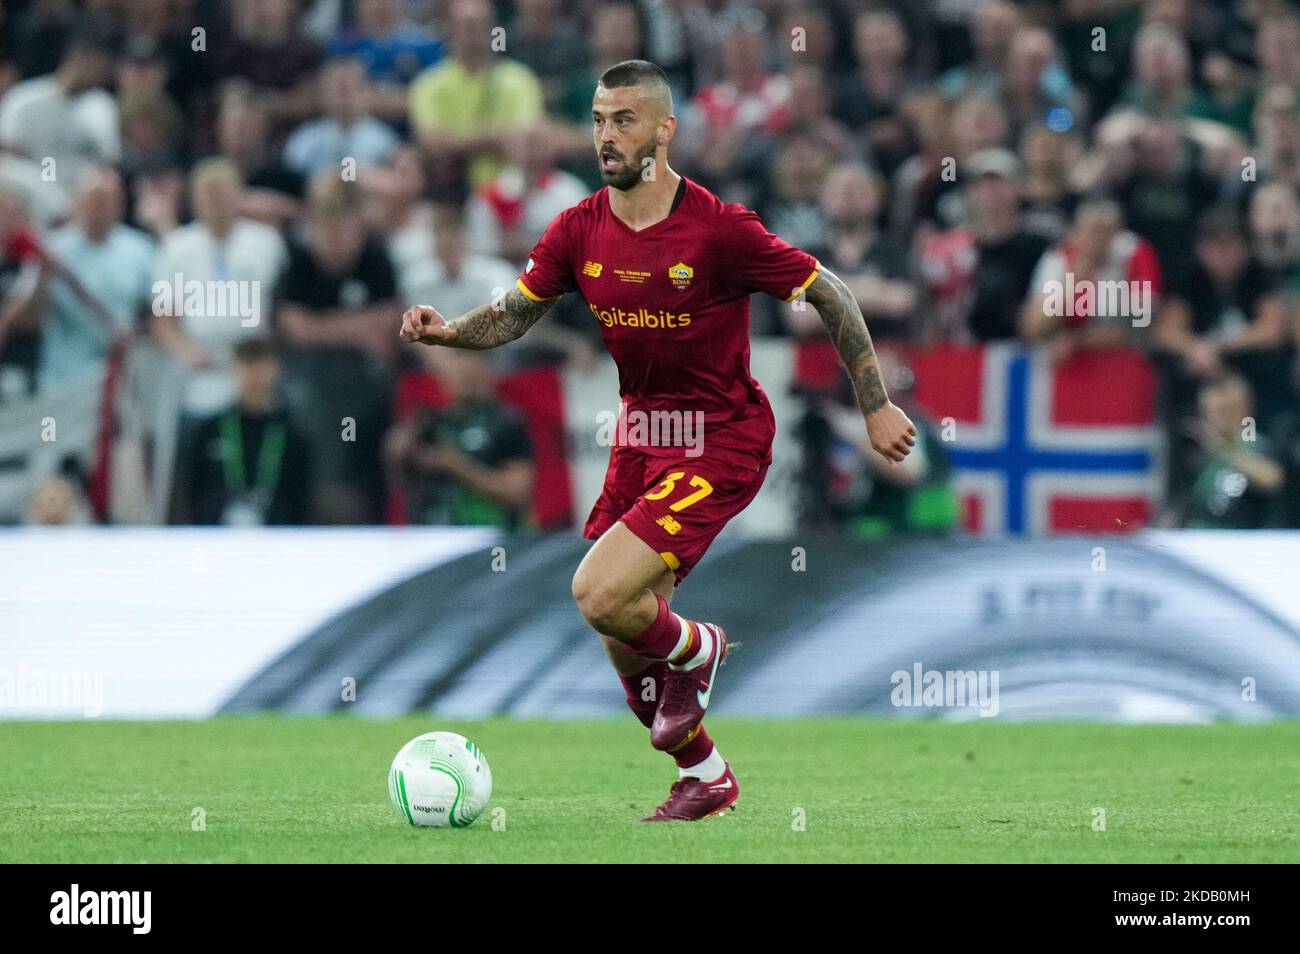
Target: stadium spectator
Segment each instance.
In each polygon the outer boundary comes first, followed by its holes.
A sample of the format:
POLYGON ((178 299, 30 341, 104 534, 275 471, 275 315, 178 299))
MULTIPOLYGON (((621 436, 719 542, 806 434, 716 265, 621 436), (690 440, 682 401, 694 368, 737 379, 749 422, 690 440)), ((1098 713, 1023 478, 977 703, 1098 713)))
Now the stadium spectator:
POLYGON ((529 135, 520 137, 511 144, 510 162, 499 174, 476 190, 468 203, 467 214, 470 243, 475 252, 503 258, 519 266, 523 265, 536 240, 554 217, 591 193, 582 180, 558 167, 556 157, 561 145, 553 133, 535 128, 529 135))
POLYGON ((781 6, 780 17, 771 36, 773 50, 770 59, 780 63, 783 70, 791 70, 796 66, 808 66, 822 74, 832 92, 851 72, 851 68, 838 58, 845 38, 838 33, 845 13, 832 6, 807 2, 807 0, 794 0, 781 6))
POLYGON ((1063 236, 1079 201, 1079 195, 1072 182, 1071 171, 1081 156, 1082 148, 1079 138, 1069 133, 1058 132, 1042 124, 1027 128, 1021 137, 1019 155, 1026 171, 1022 195, 1023 214, 1027 228, 1054 240, 1063 236))
POLYGON ((48 239, 48 249, 79 286, 75 290, 62 281, 51 282, 50 306, 41 326, 40 390, 46 391, 103 371, 108 348, 118 336, 144 329, 152 294, 156 245, 148 235, 123 223, 125 200, 121 177, 114 168, 101 166, 88 169, 79 184, 72 221, 54 232, 48 239))
POLYGON ((264 97, 243 80, 227 82, 220 95, 216 123, 216 142, 218 154, 235 165, 245 183, 241 207, 243 215, 281 230, 301 215, 306 178, 285 166, 271 144, 269 115, 264 97))
POLYGON ((1082 119, 1083 106, 1073 89, 1069 76, 1060 64, 1060 57, 1050 30, 1035 26, 1019 28, 1011 39, 1003 72, 1003 96, 1011 126, 1012 138, 1017 140, 1027 128, 1045 122, 1057 123, 1063 128, 1082 119))
POLYGON ((380 448, 391 402, 392 380, 391 363, 397 341, 390 322, 398 303, 397 280, 382 237, 367 231, 358 187, 326 171, 311 181, 306 238, 291 241, 288 262, 280 288, 276 328, 293 349, 290 370, 293 409, 311 444, 317 479, 313 516, 322 523, 376 523, 382 511, 383 485, 380 448))
POLYGON ((1300 19, 1293 10, 1288 10, 1277 5, 1260 5, 1262 14, 1255 30, 1254 58, 1259 68, 1258 83, 1262 86, 1277 84, 1294 89, 1300 86, 1300 19))
MULTIPOLYGON (((586 69, 570 73, 568 85, 554 111, 550 132, 562 167, 584 183, 589 194, 603 185, 599 172, 591 160, 591 119, 592 93, 599 78, 608 68, 620 62, 645 57, 646 29, 642 19, 641 9, 634 0, 613 0, 596 6, 591 13, 588 64, 586 69)), ((649 0, 648 5, 669 3, 669 0, 649 0)))
POLYGON ((1136 39, 1134 49, 1134 77, 1117 105, 1117 110, 1132 110, 1152 118, 1179 118, 1187 115, 1193 99, 1191 80, 1192 67, 1186 39, 1174 29, 1162 24, 1152 23, 1143 27, 1136 39))
POLYGON ((1194 410, 1200 385, 1233 370, 1249 383, 1261 433, 1270 433, 1294 400, 1290 376, 1289 319, 1284 310, 1276 276, 1252 255, 1240 221, 1232 209, 1216 208, 1205 214, 1196 234, 1194 267, 1186 283, 1171 284, 1156 324, 1157 357, 1162 374, 1166 420, 1171 436, 1169 471, 1172 487, 1185 478, 1185 469, 1193 465, 1193 445, 1177 424, 1194 410))
POLYGON ((932 229, 940 194, 955 185, 955 162, 951 147, 953 141, 948 129, 949 105, 937 92, 931 90, 916 94, 910 99, 904 115, 912 138, 917 144, 916 151, 899 165, 891 180, 892 199, 887 219, 891 234, 900 241, 911 246, 919 233, 932 229))
POLYGON ((1293 188, 1300 187, 1300 105, 1295 88, 1280 86, 1264 87, 1259 91, 1253 116, 1254 127, 1256 134, 1256 176, 1258 181, 1270 180, 1283 182, 1293 188))
POLYGON ((326 57, 355 57, 361 62, 371 83, 370 98, 372 111, 379 118, 395 124, 404 123, 407 115, 407 87, 420 72, 439 63, 445 54, 442 43, 430 33, 410 23, 403 17, 401 0, 359 0, 356 4, 356 24, 337 33, 326 48, 326 57))
MULTIPOLYGON (((660 33, 674 28, 685 45, 689 68, 684 92, 694 94, 723 81, 728 74, 727 51, 731 36, 737 31, 748 33, 765 45, 766 16, 745 0, 666 0, 660 6, 652 6, 650 21, 676 7, 679 17, 668 17, 660 33)), ((764 56, 767 50, 757 50, 756 56, 764 56)))
POLYGON ((1200 69, 1205 87, 1194 92, 1185 112, 1189 118, 1219 123, 1229 127, 1240 136, 1248 139, 1251 134, 1252 113, 1254 108, 1254 79, 1249 58, 1229 49, 1221 51, 1216 50, 1208 53, 1200 69))
POLYGON ((723 79, 701 89, 682 113, 679 128, 680 149, 706 184, 724 182, 732 175, 740 151, 750 137, 760 133, 779 136, 788 122, 789 79, 784 75, 769 72, 764 61, 765 42, 760 20, 743 20, 729 30, 722 45, 723 79))
POLYGON ((124 54, 117 73, 118 94, 145 88, 157 92, 165 92, 189 122, 205 120, 210 114, 209 100, 212 84, 212 61, 205 43, 196 43, 195 30, 211 31, 219 28, 216 21, 219 4, 184 4, 135 0, 121 5, 120 33, 124 54))
MULTIPOLYGON (((851 128, 862 132, 872 162, 887 174, 892 174, 914 149, 903 117, 904 99, 914 91, 916 80, 909 73, 910 40, 899 17, 887 9, 873 9, 860 14, 855 21, 853 39, 857 70, 840 80, 835 91, 833 114, 851 128)), ((803 111, 799 105, 792 105, 792 117, 800 117, 803 111)))
POLYGON ((974 14, 969 32, 973 47, 973 55, 969 61, 953 66, 940 76, 936 85, 948 99, 955 101, 970 93, 980 93, 997 96, 1002 80, 1002 66, 1007 60, 1010 43, 1024 21, 1019 6, 1007 0, 991 0, 978 7, 974 14))
POLYGON ((1049 244, 1044 237, 1026 229, 1021 218, 1019 185, 1024 171, 1015 155, 1004 149, 986 149, 972 155, 961 170, 970 211, 969 225, 928 239, 922 251, 925 273, 935 305, 938 326, 932 334, 964 340, 991 341, 1017 337, 1017 325, 1035 267, 1049 244))
POLYGON ((1275 457, 1267 438, 1255 432, 1253 424, 1253 401, 1249 384, 1240 376, 1228 374, 1210 379, 1201 385, 1198 396, 1199 415, 1188 422, 1187 431, 1198 447, 1196 475, 1186 493, 1180 525, 1193 528, 1232 529, 1257 529, 1270 525, 1276 498, 1283 486, 1284 470, 1275 457))
POLYGON ((544 115, 543 91, 535 74, 525 65, 492 51, 492 12, 485 0, 452 0, 448 9, 450 57, 419 75, 410 86, 410 121, 423 148, 438 165, 434 186, 447 184, 447 179, 457 177, 464 167, 471 187, 479 187, 499 172, 509 139, 544 115))
POLYGON ((770 192, 757 196, 754 203, 770 230, 792 244, 805 248, 823 241, 827 224, 821 203, 821 187, 837 158, 825 144, 816 139, 791 134, 782 138, 776 148, 770 175, 770 192))
POLYGON ((167 94, 160 90, 137 92, 122 96, 119 103, 122 143, 121 170, 127 177, 162 169, 173 169, 183 166, 183 155, 186 145, 183 140, 180 112, 167 94))
POLYGON ((1080 205, 1068 235, 1041 257, 1030 282, 1030 296, 1020 317, 1020 332, 1026 340, 1048 342, 1055 360, 1062 361, 1076 351, 1118 347, 1131 342, 1135 327, 1146 327, 1153 320, 1161 288, 1159 264, 1151 244, 1124 227, 1121 209, 1110 199, 1093 199, 1080 205))
POLYGON ((384 237, 387 250, 401 285, 403 276, 429 262, 434 256, 433 236, 434 206, 426 197, 428 186, 423 154, 416 146, 406 143, 399 146, 391 153, 383 167, 370 170, 359 180, 363 191, 367 225, 374 232, 384 237))
POLYGON ((1287 183, 1272 181, 1261 185, 1251 196, 1249 211, 1250 244, 1253 256, 1276 277, 1286 313, 1294 317, 1296 292, 1300 284, 1300 204, 1295 189, 1287 183))
POLYGON ((1155 246, 1162 270, 1171 287, 1189 280, 1193 258, 1187 254, 1187 236, 1195 233, 1198 218, 1219 200, 1220 176, 1206 166, 1205 151, 1174 122, 1167 119, 1149 120, 1130 114, 1116 117, 1098 129, 1096 149, 1105 169, 1102 182, 1123 207, 1127 224, 1155 246))
POLYGON ((573 75, 584 73, 588 52, 586 40, 574 22, 566 15, 560 0, 516 0, 515 17, 507 26, 505 32, 507 47, 513 57, 533 71, 541 83, 546 107, 554 110, 573 75))
POLYGON ((273 125, 278 127, 308 119, 317 109, 315 74, 323 58, 322 50, 299 29, 299 10, 294 0, 230 0, 228 21, 216 32, 214 53, 217 79, 242 78, 262 89, 273 125))
POLYGON ((72 0, 35 0, 24 10, 9 9, 4 12, 6 33, 12 32, 11 51, 22 79, 48 75, 56 70, 71 38, 78 28, 84 25, 83 16, 72 0))
MULTIPOLYGON (((909 201, 909 223, 913 229, 920 229, 922 239, 935 229, 950 229, 962 224, 968 215, 969 205, 964 194, 964 180, 960 173, 966 168, 971 157, 982 150, 1004 148, 1009 140, 1009 126, 1006 112, 998 99, 982 94, 971 94, 956 103, 949 112, 946 137, 935 142, 926 152, 941 149, 935 160, 923 167, 924 177, 906 184, 916 193, 909 201)), ((924 109, 916 122, 924 122, 933 114, 924 109)), ((900 180, 904 179, 904 170, 900 170, 900 180)))
POLYGON ((437 394, 432 400, 410 402, 386 438, 384 450, 388 473, 397 502, 395 512, 414 523, 466 525, 495 525, 515 529, 527 523, 535 478, 532 445, 519 413, 497 402, 491 365, 483 354, 473 351, 437 348, 424 350, 422 358, 428 368, 423 381, 404 381, 406 393, 424 392, 437 394))
POLYGON ((1167 300, 1159 315, 1158 334, 1160 344, 1181 359, 1181 372, 1190 379, 1203 380, 1219 376, 1230 364, 1247 377, 1256 391, 1274 396, 1286 388, 1286 369, 1283 361, 1289 322, 1278 293, 1277 277, 1252 254, 1238 217, 1231 209, 1217 208, 1205 215, 1196 233, 1195 262, 1190 278, 1184 283, 1171 284, 1167 300))
MULTIPOLYGON (((167 93, 168 65, 161 52, 156 41, 150 36, 140 36, 134 38, 126 45, 116 71, 116 90, 119 100, 134 95, 167 93)), ((137 3, 136 7, 149 6, 137 3)))
POLYGON ((244 187, 237 169, 227 160, 214 158, 197 165, 190 179, 190 198, 197 219, 174 230, 161 243, 154 280, 172 291, 154 302, 151 330, 164 348, 186 372, 185 404, 192 413, 209 413, 231 400, 233 387, 228 371, 235 344, 243 339, 268 334, 267 317, 273 291, 287 258, 284 243, 277 230, 241 215, 244 187), (240 306, 255 305, 256 313, 240 306))
POLYGON ((331 169, 337 174, 358 175, 357 166, 381 165, 399 144, 399 137, 390 126, 368 114, 368 95, 366 78, 361 62, 352 58, 338 58, 329 62, 320 72, 320 95, 324 116, 299 125, 289 137, 284 148, 284 164, 295 173, 308 178, 325 169, 331 169), (349 174, 342 166, 346 160, 354 166, 349 174))
POLYGON ((281 365, 273 348, 266 339, 249 339, 236 346, 232 367, 237 396, 232 405, 200 421, 194 429, 178 470, 174 522, 201 525, 249 526, 302 524, 307 519, 311 485, 309 446, 283 407, 280 394, 281 365))
MULTIPOLYGON (((865 166, 851 162, 836 166, 826 178, 819 199, 828 224, 824 239, 807 249, 848 284, 872 330, 873 341, 909 337, 912 333, 911 323, 917 303, 917 291, 907 250, 878 226, 882 201, 877 179, 865 166)), ((783 311, 788 329, 798 337, 825 338, 824 324, 811 308, 788 306, 783 311)))
POLYGON ((83 526, 93 524, 94 520, 87 497, 85 479, 80 467, 74 459, 67 459, 56 472, 48 474, 39 481, 29 500, 25 523, 36 526, 83 526))
POLYGON ((76 34, 69 40, 57 69, 52 73, 23 81, 11 88, 0 102, 0 144, 46 167, 51 161, 55 177, 76 183, 88 164, 117 162, 122 154, 117 102, 104 88, 112 74, 112 49, 107 40, 95 33, 76 34))
MULTIPOLYGON (((878 166, 884 157, 868 132, 866 145, 850 128, 830 114, 830 97, 825 77, 819 67, 799 63, 789 70, 790 87, 789 96, 790 121, 782 131, 781 138, 802 137, 815 141, 836 159, 864 162, 872 158, 878 166)), ((760 135, 743 151, 746 159, 742 172, 753 177, 754 153, 765 165, 760 171, 765 175, 771 174, 765 167, 770 160, 771 143, 778 141, 769 135, 760 135)))

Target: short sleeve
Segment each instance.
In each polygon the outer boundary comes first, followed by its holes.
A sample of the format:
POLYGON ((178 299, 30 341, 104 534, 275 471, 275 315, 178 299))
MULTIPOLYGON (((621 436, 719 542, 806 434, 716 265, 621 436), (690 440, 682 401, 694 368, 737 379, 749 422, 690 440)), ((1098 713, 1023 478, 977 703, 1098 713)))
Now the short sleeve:
POLYGON ((769 232, 757 214, 742 207, 732 205, 724 216, 718 240, 723 252, 724 278, 733 289, 740 293, 761 292, 783 301, 792 300, 809 287, 819 274, 820 266, 816 258, 769 232))
POLYGON ((516 283, 518 288, 532 300, 541 301, 558 298, 565 293, 577 289, 570 263, 568 226, 571 219, 567 211, 554 219, 532 251, 523 271, 516 283))

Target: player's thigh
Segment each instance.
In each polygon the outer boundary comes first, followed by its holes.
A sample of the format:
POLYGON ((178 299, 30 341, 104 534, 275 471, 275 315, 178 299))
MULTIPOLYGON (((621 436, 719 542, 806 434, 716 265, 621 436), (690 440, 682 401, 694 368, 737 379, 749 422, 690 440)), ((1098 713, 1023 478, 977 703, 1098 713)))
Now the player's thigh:
POLYGON ((660 556, 621 522, 615 522, 587 552, 574 575, 572 590, 575 601, 589 619, 611 615, 649 588, 661 593, 670 592, 676 578, 660 556))

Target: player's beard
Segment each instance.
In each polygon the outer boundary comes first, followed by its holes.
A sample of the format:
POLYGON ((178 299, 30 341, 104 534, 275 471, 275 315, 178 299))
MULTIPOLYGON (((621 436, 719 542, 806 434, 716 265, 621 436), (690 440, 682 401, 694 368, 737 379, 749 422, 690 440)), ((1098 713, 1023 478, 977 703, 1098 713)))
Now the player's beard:
MULTIPOLYGON (((627 192, 643 181, 642 172, 647 166, 646 158, 653 160, 657 149, 656 144, 652 140, 637 149, 631 163, 624 160, 621 166, 611 171, 599 164, 604 151, 598 152, 598 166, 602 179, 612 188, 627 192)), ((620 153, 617 158, 623 159, 620 153)))

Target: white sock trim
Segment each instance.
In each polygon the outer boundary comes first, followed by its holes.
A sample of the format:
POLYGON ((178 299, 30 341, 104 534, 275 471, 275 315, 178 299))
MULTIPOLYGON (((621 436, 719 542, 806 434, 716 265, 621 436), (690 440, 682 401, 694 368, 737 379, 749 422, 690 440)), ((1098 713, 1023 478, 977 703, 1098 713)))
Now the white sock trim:
POLYGON ((679 768, 679 778, 694 777, 704 782, 712 782, 720 779, 726 770, 726 762, 721 756, 716 746, 711 749, 709 756, 696 765, 679 768))
POLYGON ((672 614, 678 619, 680 627, 680 633, 679 640, 673 649, 666 658, 671 659, 675 657, 685 649, 689 641, 689 625, 686 619, 676 614, 672 614))
POLYGON ((697 630, 700 634, 700 648, 694 656, 680 665, 669 663, 670 668, 677 671, 690 670, 707 662, 712 653, 718 637, 711 624, 698 622, 696 624, 697 630))

